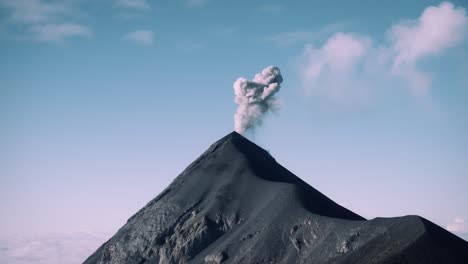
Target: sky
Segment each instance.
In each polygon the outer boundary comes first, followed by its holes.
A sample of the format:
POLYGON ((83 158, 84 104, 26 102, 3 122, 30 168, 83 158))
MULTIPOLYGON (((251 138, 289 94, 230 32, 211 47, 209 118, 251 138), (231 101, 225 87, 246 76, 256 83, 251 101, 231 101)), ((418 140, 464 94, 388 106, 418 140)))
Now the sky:
POLYGON ((211 144, 234 129, 235 102, 233 84, 240 76, 249 80, 270 64, 280 69, 283 79, 280 90, 276 93, 277 110, 265 114, 262 124, 253 127, 244 135, 267 150, 284 166, 336 202, 369 219, 380 216, 420 215, 468 240, 468 45, 468 3, 464 1, 317 1, 125 0, 90 1, 0 0, 0 214, 0 263, 73 263, 85 258, 114 233, 139 209, 160 192, 211 144))

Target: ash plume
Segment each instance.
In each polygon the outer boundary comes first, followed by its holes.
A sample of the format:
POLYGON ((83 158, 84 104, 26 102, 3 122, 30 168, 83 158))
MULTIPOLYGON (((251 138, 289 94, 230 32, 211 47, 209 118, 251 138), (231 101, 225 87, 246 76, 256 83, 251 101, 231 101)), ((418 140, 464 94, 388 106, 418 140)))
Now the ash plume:
POLYGON ((249 129, 252 129, 256 126, 261 125, 264 117, 268 111, 275 110, 278 106, 278 102, 274 95, 280 90, 280 85, 283 80, 279 67, 269 66, 260 73, 256 74, 252 81, 248 80, 242 77, 237 79, 233 85, 235 96, 235 101, 238 106, 237 110, 234 116, 235 126, 235 131, 242 134, 249 129))

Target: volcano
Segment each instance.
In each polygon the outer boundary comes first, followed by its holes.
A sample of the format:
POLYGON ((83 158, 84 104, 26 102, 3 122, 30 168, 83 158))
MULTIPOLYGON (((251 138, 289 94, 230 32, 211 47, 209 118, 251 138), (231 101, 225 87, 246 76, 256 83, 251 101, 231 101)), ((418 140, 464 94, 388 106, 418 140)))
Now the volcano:
POLYGON ((232 132, 215 143, 204 153, 184 170, 166 189, 129 219, 123 227, 83 263, 88 264, 133 263, 143 264, 158 263, 162 264, 183 263, 468 263, 468 243, 433 223, 419 216, 407 216, 391 218, 377 218, 368 220, 334 202, 283 167, 266 151, 237 133, 232 132))

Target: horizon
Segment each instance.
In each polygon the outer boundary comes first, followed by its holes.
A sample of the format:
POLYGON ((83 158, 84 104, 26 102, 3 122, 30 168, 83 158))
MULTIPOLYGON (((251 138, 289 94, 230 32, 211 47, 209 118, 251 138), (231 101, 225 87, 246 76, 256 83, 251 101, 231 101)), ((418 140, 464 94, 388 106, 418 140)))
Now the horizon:
POLYGON ((468 96, 468 18, 466 1, 395 1, 383 3, 372 1, 239 1, 235 3, 211 0, 111 0, 96 2, 84 0, 0 0, 0 125, 0 211, 5 215, 0 226, 0 262, 17 263, 58 263, 62 260, 76 261, 90 254, 120 228, 129 218, 170 184, 172 180, 213 143, 235 129, 234 116, 241 104, 235 100, 235 83, 242 77, 247 85, 268 66, 278 66, 283 81, 273 93, 274 99, 259 110, 260 116, 242 135, 267 151, 283 166, 314 188, 342 206, 366 218, 419 215, 468 241, 468 108, 465 103, 468 96), (76 252, 62 252, 76 247, 76 252))

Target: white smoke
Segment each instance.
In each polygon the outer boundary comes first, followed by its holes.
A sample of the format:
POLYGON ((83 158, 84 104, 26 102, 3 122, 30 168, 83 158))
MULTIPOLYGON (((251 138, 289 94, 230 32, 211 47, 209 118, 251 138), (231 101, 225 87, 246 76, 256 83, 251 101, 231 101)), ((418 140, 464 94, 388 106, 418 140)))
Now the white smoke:
POLYGON ((247 130, 262 124, 264 115, 269 111, 277 109, 278 101, 274 96, 280 89, 280 84, 283 80, 279 67, 269 66, 260 73, 256 74, 252 81, 250 81, 244 78, 238 78, 233 85, 235 94, 235 102, 239 105, 234 116, 235 126, 235 131, 242 134, 247 130))

